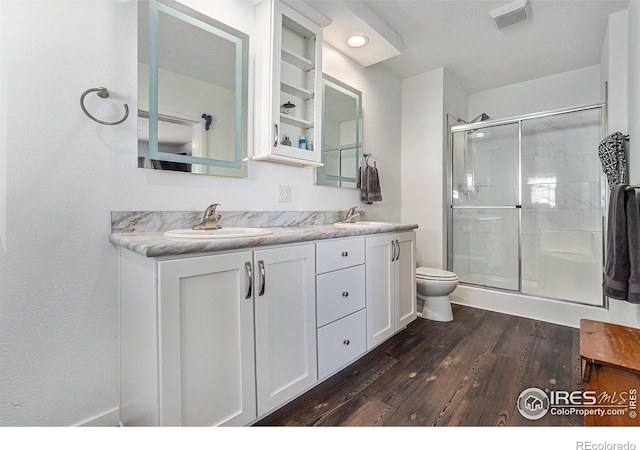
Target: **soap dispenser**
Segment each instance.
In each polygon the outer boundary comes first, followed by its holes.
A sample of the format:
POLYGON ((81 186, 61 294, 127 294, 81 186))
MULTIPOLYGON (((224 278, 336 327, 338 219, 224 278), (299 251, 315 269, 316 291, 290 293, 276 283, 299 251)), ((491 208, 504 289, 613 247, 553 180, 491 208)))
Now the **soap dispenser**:
POLYGON ((284 135, 284 137, 282 141, 282 145, 292 146, 290 145, 292 145, 290 140, 288 136, 286 135, 284 135))

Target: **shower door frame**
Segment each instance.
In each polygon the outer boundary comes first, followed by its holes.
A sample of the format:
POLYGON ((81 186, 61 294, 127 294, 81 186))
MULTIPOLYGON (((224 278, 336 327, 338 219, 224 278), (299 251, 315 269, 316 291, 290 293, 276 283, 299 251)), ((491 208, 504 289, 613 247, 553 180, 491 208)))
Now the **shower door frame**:
MULTIPOLYGON (((448 140, 445 151, 445 158, 446 164, 444 180, 445 184, 444 191, 445 242, 444 250, 445 266, 449 271, 453 271, 453 214, 456 209, 517 209, 518 213, 518 245, 518 289, 514 290, 460 281, 460 285, 467 285, 476 288, 492 290, 521 295, 563 302, 597 307, 608 308, 608 299, 602 292, 602 303, 598 305, 571 300, 532 294, 522 292, 522 125, 523 121, 558 115, 584 111, 600 109, 601 114, 600 125, 600 138, 603 138, 606 130, 607 109, 606 102, 588 105, 547 111, 516 116, 503 119, 498 119, 453 126, 449 127, 448 140), (476 130, 510 124, 518 124, 518 191, 517 196, 518 204, 513 206, 496 205, 466 206, 468 205, 453 206, 453 132, 476 130)), ((602 239, 602 264, 604 268, 606 225, 605 219, 606 211, 606 198, 602 199, 602 193, 606 191, 605 181, 601 172, 599 181, 601 195, 600 216, 602 239)))

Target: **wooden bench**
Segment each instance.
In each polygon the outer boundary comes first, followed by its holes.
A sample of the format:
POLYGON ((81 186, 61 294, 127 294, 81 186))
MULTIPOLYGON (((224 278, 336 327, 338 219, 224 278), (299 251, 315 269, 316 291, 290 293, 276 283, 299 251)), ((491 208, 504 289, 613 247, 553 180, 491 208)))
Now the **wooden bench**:
POLYGON ((585 426, 635 426, 640 425, 638 398, 640 390, 640 329, 623 326, 602 322, 582 319, 580 323, 580 352, 582 363, 582 376, 584 383, 584 391, 594 391, 598 399, 597 404, 607 410, 622 409, 626 413, 618 415, 607 415, 589 414, 585 415, 585 426))

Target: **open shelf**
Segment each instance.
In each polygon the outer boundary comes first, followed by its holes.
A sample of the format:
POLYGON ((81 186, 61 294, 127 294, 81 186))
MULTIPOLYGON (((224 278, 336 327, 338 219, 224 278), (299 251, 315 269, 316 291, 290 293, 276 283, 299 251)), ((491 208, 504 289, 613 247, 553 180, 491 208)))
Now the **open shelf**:
POLYGON ((314 68, 314 63, 310 60, 296 54, 283 48, 281 51, 281 56, 282 60, 294 66, 306 71, 314 68))
POLYGON ((281 82, 281 91, 302 99, 307 100, 314 97, 314 93, 306 89, 290 85, 286 83, 281 82))
POLYGON ((309 121, 285 114, 281 113, 280 116, 280 122, 306 129, 314 127, 309 121))

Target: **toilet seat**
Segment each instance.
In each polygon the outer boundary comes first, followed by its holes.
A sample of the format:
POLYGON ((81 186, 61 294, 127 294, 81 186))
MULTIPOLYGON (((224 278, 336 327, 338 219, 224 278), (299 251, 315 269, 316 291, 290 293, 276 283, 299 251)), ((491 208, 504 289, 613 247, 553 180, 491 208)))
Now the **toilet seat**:
POLYGON ((416 279, 429 280, 451 281, 459 279, 455 273, 444 270, 432 268, 424 267, 418 267, 416 270, 416 279))

